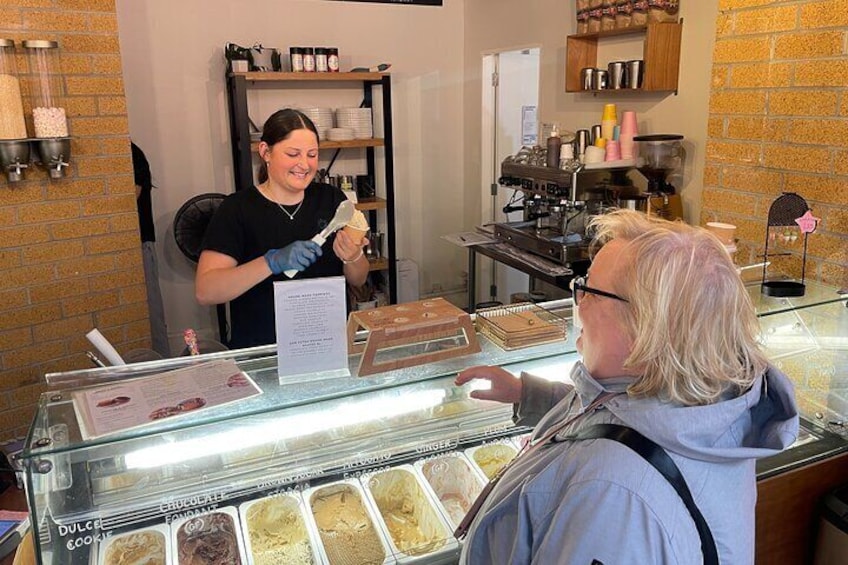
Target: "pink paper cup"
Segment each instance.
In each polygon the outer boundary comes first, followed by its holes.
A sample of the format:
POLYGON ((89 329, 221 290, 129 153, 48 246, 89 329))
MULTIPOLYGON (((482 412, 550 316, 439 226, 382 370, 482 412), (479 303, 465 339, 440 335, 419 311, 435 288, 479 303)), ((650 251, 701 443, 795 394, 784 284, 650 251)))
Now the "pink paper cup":
POLYGON ((637 135, 637 126, 636 111, 625 111, 623 113, 621 126, 620 131, 622 135, 626 134, 637 135))

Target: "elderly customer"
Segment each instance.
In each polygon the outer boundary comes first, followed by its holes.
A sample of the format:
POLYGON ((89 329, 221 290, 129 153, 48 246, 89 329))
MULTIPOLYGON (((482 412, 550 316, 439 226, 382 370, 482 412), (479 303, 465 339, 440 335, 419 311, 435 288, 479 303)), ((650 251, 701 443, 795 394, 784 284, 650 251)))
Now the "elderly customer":
POLYGON ((458 386, 477 378, 491 381, 491 389, 472 392, 473 397, 515 403, 517 424, 536 425, 529 447, 505 469, 475 515, 473 509, 458 533, 468 530, 461 563, 607 564, 648 563, 754 563, 755 459, 779 452, 795 440, 799 425, 792 387, 786 376, 770 366, 757 345, 758 321, 744 286, 722 244, 706 230, 623 210, 594 218, 595 255, 587 276, 574 281, 574 299, 583 326, 576 343, 582 358, 571 371, 573 386, 545 381, 524 373, 519 379, 498 367, 472 367, 458 374, 458 386), (632 429, 661 447, 682 475, 697 510, 691 511, 676 490, 647 460, 620 442, 592 435, 589 431, 612 427, 596 424, 614 424, 632 429), (696 528, 696 511, 706 523, 707 538, 696 528), (718 559, 709 556, 709 544, 714 541, 718 559))

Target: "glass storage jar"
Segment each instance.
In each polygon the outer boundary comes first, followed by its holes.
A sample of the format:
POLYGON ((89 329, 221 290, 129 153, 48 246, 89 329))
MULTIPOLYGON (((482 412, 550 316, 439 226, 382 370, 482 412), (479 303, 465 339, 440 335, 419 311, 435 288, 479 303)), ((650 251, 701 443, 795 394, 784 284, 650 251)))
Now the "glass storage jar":
POLYGON ((62 104, 63 95, 62 86, 62 78, 57 41, 45 40, 24 40, 23 45, 27 52, 31 82, 32 110, 33 114, 34 132, 36 138, 55 138, 68 136, 66 112, 62 104))
POLYGON ((14 40, 9 39, 0 39, 0 140, 12 140, 25 139, 27 135, 20 85, 16 65, 14 40))

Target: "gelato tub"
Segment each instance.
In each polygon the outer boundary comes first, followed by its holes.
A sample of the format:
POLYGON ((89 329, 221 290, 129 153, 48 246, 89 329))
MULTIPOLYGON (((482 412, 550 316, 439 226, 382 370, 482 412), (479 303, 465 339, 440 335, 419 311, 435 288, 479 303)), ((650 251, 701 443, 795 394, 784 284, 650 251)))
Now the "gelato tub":
POLYGON ((303 500, 298 493, 286 493, 249 502, 241 505, 239 510, 245 541, 245 551, 249 562, 255 565, 311 565, 320 562, 317 552, 317 543, 309 531, 303 511, 303 500))
POLYGON ((449 453, 434 458, 417 461, 414 466, 420 472, 440 503, 444 514, 453 530, 458 526, 485 485, 481 475, 473 468, 467 458, 462 453, 449 453))
POLYGON ((470 448, 465 451, 470 460, 479 468, 489 481, 508 463, 514 458, 518 451, 513 443, 508 440, 504 440, 470 448))
POLYGON ((169 539, 170 530, 166 525, 150 527, 112 536, 101 545, 99 565, 168 565, 170 552, 169 539))
POLYGON ((217 510, 181 520, 172 524, 172 543, 177 565, 246 565, 243 543, 239 531, 238 515, 234 507, 225 507, 217 510))
POLYGON ((402 465, 366 476, 361 478, 369 497, 378 511, 381 523, 387 533, 398 561, 404 563, 415 561, 417 557, 425 557, 428 563, 438 562, 434 559, 434 554, 445 554, 449 556, 456 553, 458 546, 447 523, 440 513, 436 510, 436 506, 419 480, 413 467, 409 465, 402 465))
POLYGON ((381 565, 394 562, 386 543, 376 525, 361 487, 357 482, 343 481, 309 489, 304 494, 321 542, 320 551, 327 562, 332 565, 381 565))

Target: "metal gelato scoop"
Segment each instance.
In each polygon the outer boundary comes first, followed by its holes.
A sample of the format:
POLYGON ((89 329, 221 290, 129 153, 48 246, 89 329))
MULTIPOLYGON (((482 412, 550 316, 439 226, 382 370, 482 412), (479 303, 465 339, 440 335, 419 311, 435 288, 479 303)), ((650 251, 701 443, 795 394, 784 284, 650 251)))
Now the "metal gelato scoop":
MULTIPOLYGON (((323 245, 328 237, 336 231, 340 229, 350 222, 355 212, 355 206, 353 202, 349 200, 345 200, 339 204, 333 217, 330 221, 328 225, 311 239, 319 245, 323 245)), ((283 271, 287 277, 292 278, 298 271, 294 269, 283 271)))

